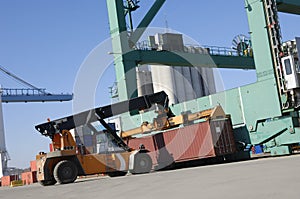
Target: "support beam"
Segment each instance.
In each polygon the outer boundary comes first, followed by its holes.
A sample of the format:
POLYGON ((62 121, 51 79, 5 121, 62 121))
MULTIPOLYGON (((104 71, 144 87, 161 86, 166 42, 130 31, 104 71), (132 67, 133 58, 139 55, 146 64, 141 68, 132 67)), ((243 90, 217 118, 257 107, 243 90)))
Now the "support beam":
POLYGON ((3 103, 20 102, 56 102, 69 101, 73 99, 73 95, 63 94, 51 94, 47 95, 2 95, 2 101, 3 103))
POLYGON ((264 9, 263 2, 255 0, 245 0, 246 11, 248 15, 249 28, 251 32, 251 38, 253 50, 254 57, 258 79, 258 81, 263 81, 267 79, 271 79, 275 78, 274 66, 272 58, 271 46, 269 38, 264 9), (266 75, 260 75, 264 73, 266 75))
POLYGON ((123 0, 107 0, 108 13, 109 17, 110 28, 110 32, 112 39, 112 44, 113 52, 115 52, 114 56, 114 60, 119 96, 120 101, 126 100, 137 96, 137 92, 136 90, 137 86, 136 77, 136 73, 134 69, 136 63, 127 59, 124 54, 130 51, 128 40, 127 27, 125 17, 125 11, 124 7, 123 0))
POLYGON ((165 0, 156 0, 150 9, 135 30, 129 39, 133 46, 134 45, 135 45, 151 22, 162 6, 165 2, 165 0))
POLYGON ((5 139, 4 121, 3 120, 2 104, 1 97, 0 100, 0 178, 2 178, 5 170, 7 169, 7 153, 5 139))
POLYGON ((255 69, 254 61, 252 57, 234 56, 211 55, 207 54, 196 54, 181 52, 159 51, 145 51, 139 50, 137 51, 133 51, 127 56, 135 60, 136 63, 141 65, 148 64, 156 64, 172 66, 186 66, 190 67, 192 66, 212 68, 220 68, 243 69, 255 69))

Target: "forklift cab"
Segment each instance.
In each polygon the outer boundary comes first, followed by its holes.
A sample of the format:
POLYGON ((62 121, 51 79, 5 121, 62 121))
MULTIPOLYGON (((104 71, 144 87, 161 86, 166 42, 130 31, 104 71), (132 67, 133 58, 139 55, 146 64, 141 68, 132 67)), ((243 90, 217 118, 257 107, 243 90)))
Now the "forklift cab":
MULTIPOLYGON (((96 121, 77 127, 74 130, 74 136, 76 141, 76 145, 80 148, 81 148, 80 153, 83 154, 91 154, 95 153, 100 154, 104 154, 116 152, 124 152, 125 150, 117 144, 115 140, 108 136, 108 130, 103 127, 99 121, 96 121)), ((114 123, 108 123, 112 130, 116 131, 114 123)))
POLYGON ((286 84, 288 90, 294 89, 300 87, 300 74, 299 63, 298 58, 295 57, 291 55, 283 58, 282 57, 282 61, 284 72, 286 84))

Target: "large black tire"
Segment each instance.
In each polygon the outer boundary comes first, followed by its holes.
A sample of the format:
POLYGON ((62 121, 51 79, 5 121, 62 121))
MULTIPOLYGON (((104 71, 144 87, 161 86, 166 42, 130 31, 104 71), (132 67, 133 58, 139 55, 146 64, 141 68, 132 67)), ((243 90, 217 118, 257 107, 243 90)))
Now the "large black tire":
POLYGON ((67 160, 63 160, 58 163, 57 164, 54 169, 54 177, 57 182, 61 184, 73 183, 76 179, 78 174, 78 170, 76 166, 73 162, 67 160))
POLYGON ((130 172, 133 174, 138 174, 149 173, 151 171, 152 167, 152 160, 150 156, 148 154, 144 153, 139 153, 135 155, 134 164, 134 169, 130 172))
POLYGON ((50 186, 56 184, 56 180, 54 179, 52 180, 43 180, 38 182, 43 186, 50 186))

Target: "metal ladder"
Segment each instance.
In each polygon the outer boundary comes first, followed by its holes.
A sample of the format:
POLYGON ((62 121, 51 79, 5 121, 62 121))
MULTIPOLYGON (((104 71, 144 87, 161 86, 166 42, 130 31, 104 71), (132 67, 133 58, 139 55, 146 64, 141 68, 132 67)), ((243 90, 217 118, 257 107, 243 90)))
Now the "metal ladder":
POLYGON ((274 65, 276 70, 275 71, 277 77, 278 85, 281 87, 279 88, 280 94, 282 94, 286 92, 286 87, 284 81, 280 54, 283 52, 281 46, 282 42, 282 38, 280 25, 278 17, 278 13, 276 0, 264 0, 265 14, 266 12, 267 27, 269 35, 273 59, 274 65))

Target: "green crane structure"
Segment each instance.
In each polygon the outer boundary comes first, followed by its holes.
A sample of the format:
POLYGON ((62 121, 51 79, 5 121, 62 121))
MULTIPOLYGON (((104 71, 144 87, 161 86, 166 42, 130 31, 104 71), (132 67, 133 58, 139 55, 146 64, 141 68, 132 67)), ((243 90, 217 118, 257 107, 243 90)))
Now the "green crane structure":
MULTIPOLYGON (((255 145, 265 144, 265 150, 274 155, 290 154, 293 145, 300 144, 299 101, 298 88, 289 88, 285 78, 288 73, 284 68, 286 62, 282 63, 284 52, 277 12, 282 12, 300 15, 300 2, 296 0, 245 0, 245 7, 248 17, 253 53, 253 57, 245 56, 194 54, 193 53, 149 50, 141 50, 135 47, 138 41, 157 13, 165 2, 165 0, 156 0, 135 30, 132 23, 132 14, 138 7, 138 0, 107 0, 111 36, 118 89, 120 100, 125 100, 137 96, 136 67, 145 64, 154 64, 174 66, 214 67, 240 69, 255 69, 257 74, 257 82, 252 84, 174 105, 172 109, 175 114, 179 114, 184 111, 196 112, 219 105, 223 107, 226 113, 231 115, 234 128, 235 137, 238 141, 255 145), (130 23, 129 30, 126 21, 127 15, 130 23)), ((129 129, 142 123, 140 116, 122 115, 123 130, 129 129)), ((142 115, 143 120, 152 119, 154 114, 150 112, 142 115)))

